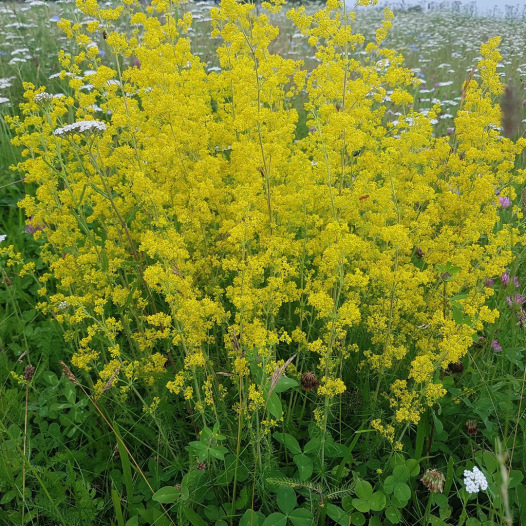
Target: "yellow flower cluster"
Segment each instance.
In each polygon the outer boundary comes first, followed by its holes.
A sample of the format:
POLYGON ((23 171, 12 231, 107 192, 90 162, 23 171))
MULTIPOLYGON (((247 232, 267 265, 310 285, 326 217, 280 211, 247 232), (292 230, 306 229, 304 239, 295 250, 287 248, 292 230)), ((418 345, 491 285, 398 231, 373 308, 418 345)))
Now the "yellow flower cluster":
MULTIPOLYGON (((483 305, 492 292, 483 286, 485 278, 501 274, 511 260, 511 239, 517 241, 525 235, 497 221, 495 192, 525 180, 523 172, 514 172, 514 160, 526 144, 524 139, 515 142, 499 136, 500 110, 492 97, 503 90, 496 70, 498 38, 482 46, 481 85, 472 80, 465 85, 454 138, 434 136, 432 120, 440 111, 438 104, 427 117, 412 110, 412 94, 419 81, 402 63, 402 55, 381 45, 394 18, 388 9, 372 43, 352 30, 356 13, 347 13, 333 0, 312 16, 299 7, 287 14, 309 41, 319 62, 308 72, 301 60, 286 59, 270 51, 279 31, 264 10, 258 14, 253 4, 227 0, 212 12, 213 36, 221 40, 216 54, 222 70, 211 73, 193 52, 187 35, 192 17, 175 18, 166 1, 154 1, 145 11, 133 0, 116 9, 102 9, 95 0, 78 0, 78 7, 95 20, 86 27, 64 21, 59 24, 80 49, 76 58, 61 52, 61 63, 73 93, 42 103, 44 90, 27 84, 22 117, 10 120, 26 159, 17 167, 37 189, 20 203, 34 224, 44 224, 42 257, 52 277, 53 299, 41 304, 42 310, 60 315, 69 339, 78 346, 72 364, 106 377, 118 358, 127 378, 151 380, 164 366, 163 348, 172 355, 179 372, 166 387, 202 408, 213 403, 212 392, 224 390, 208 358, 211 349, 239 377, 250 377, 251 369, 240 349, 257 357, 263 368, 279 363, 281 349, 299 353, 303 364, 317 365, 323 379, 317 392, 328 400, 346 390, 341 374, 351 354, 376 374, 395 380, 388 397, 397 423, 417 422, 425 404, 433 404, 444 392, 433 380, 437 371, 466 354, 473 334, 497 315, 483 305), (107 27, 107 45, 115 57, 115 69, 103 65, 93 47, 92 33, 107 27), (297 96, 306 90, 309 133, 298 141, 297 96), (456 322, 448 300, 460 294, 465 323, 456 322), (130 35, 116 31, 114 21, 129 15, 132 27, 130 35), (389 90, 391 104, 406 116, 390 123, 386 103, 389 90), (129 56, 137 57, 141 67, 120 68, 129 56), (88 81, 94 87, 88 94, 82 87, 88 81), (444 279, 444 267, 457 269, 444 279)), ((260 382, 248 384, 252 410, 261 406, 260 382)), ((373 426, 393 441, 394 427, 375 420, 373 426)), ((280 10, 279 1, 268 8, 280 10)))

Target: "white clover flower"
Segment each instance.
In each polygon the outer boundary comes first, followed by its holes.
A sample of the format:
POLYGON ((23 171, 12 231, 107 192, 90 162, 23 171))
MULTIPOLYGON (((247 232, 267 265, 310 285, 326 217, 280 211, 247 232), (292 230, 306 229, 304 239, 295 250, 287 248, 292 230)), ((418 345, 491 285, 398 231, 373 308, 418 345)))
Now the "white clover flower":
POLYGON ((471 494, 477 494, 480 490, 484 491, 488 488, 488 483, 486 478, 484 474, 475 466, 472 471, 466 470, 464 472, 464 483, 466 487, 466 491, 471 494))
POLYGON ((103 133, 106 129, 105 123, 98 121, 79 121, 54 130, 53 134, 57 136, 62 137, 66 136, 70 134, 86 134, 86 135, 99 133, 103 133))

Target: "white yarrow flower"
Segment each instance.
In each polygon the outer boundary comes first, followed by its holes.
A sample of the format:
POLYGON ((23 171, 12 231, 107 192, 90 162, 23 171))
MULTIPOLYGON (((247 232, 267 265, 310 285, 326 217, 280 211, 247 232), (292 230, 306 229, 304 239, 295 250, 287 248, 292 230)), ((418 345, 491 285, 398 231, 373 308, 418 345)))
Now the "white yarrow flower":
POLYGON ((90 120, 92 121, 79 121, 54 130, 54 135, 61 137, 71 134, 87 134, 103 133, 106 129, 105 123, 98 121, 90 120))
POLYGON ((464 483, 466 487, 466 491, 471 494, 475 494, 482 490, 483 491, 487 490, 488 484, 487 479, 483 473, 475 466, 472 471, 466 470, 464 472, 464 483))

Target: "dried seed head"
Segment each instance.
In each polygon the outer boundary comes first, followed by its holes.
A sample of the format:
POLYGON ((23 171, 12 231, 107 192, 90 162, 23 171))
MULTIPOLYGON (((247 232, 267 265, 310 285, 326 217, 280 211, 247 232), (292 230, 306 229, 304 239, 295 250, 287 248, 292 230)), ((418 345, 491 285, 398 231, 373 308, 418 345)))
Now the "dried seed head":
POLYGON ((428 469, 423 476, 421 480, 424 485, 428 488, 430 492, 434 493, 443 492, 445 480, 445 476, 437 470, 433 469, 428 469))
POLYGON ((119 373, 123 365, 119 365, 112 375, 110 377, 104 386, 102 390, 103 393, 110 389, 115 379, 119 373))
POLYGON ((61 364, 63 373, 70 381, 77 385, 81 385, 77 379, 66 364, 62 361, 58 362, 61 364))
POLYGON ((478 424, 476 420, 472 419, 466 421, 466 433, 469 435, 476 435, 478 432, 478 424))
POLYGON ((420 259, 422 259, 424 256, 423 250, 419 247, 417 249, 416 247, 415 255, 420 259))
POLYGON ((463 372, 463 365, 462 361, 459 360, 459 361, 452 363, 449 364, 448 368, 451 373, 455 374, 459 374, 463 372))
POLYGON ((29 382, 32 378, 35 372, 35 367, 31 365, 27 365, 25 368, 24 375, 24 380, 27 382, 29 382))
POLYGON ((268 394, 268 399, 271 395, 275 387, 283 375, 286 369, 294 359, 296 357, 296 353, 293 356, 289 357, 285 363, 281 366, 277 366, 272 375, 271 380, 271 385, 268 394))
POLYGON ((312 391, 314 389, 318 386, 318 381, 316 375, 312 372, 309 371, 304 373, 303 374, 301 378, 301 384, 304 390, 308 391, 312 391))
POLYGON ((198 470, 202 470, 202 471, 206 470, 207 466, 205 462, 199 462, 197 468, 198 470))
POLYGON ((523 215, 526 215, 526 185, 521 192, 521 197, 522 209, 523 215))

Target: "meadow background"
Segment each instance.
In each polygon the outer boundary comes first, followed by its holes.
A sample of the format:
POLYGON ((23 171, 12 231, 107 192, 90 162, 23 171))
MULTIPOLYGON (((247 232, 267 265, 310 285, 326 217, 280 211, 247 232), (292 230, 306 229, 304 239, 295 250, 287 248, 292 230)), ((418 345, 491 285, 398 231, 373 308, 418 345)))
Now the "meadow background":
MULTIPOLYGON (((95 19, 69 1, 0 3, 0 234, 2 247, 0 305, 0 523, 47 525, 274 525, 453 524, 482 525, 526 523, 526 459, 524 302, 526 275, 523 241, 526 195, 522 173, 526 162, 520 144, 525 122, 526 24, 517 9, 496 17, 476 17, 467 9, 398 9, 382 46, 398 51, 414 77, 406 83, 414 101, 399 105, 388 88, 380 104, 383 122, 393 123, 393 141, 403 141, 403 123, 419 114, 431 123, 419 132, 444 141, 454 149, 458 124, 455 120, 466 99, 466 80, 481 82, 481 44, 500 35, 495 77, 509 88, 491 96, 503 116, 489 143, 498 150, 502 134, 510 143, 487 166, 508 165, 509 178, 503 188, 490 188, 488 204, 496 218, 481 246, 501 243, 481 266, 477 284, 489 308, 498 313, 478 326, 466 300, 473 293, 468 286, 456 288, 456 276, 470 283, 467 269, 455 265, 455 255, 436 262, 436 284, 419 308, 431 314, 420 324, 398 315, 393 335, 425 333, 438 311, 452 326, 473 329, 462 341, 467 349, 443 368, 437 358, 425 382, 445 388, 427 404, 404 388, 394 402, 392 384, 408 377, 409 362, 426 352, 417 346, 403 370, 377 360, 375 369, 357 349, 388 349, 353 318, 332 340, 330 326, 341 318, 315 314, 325 310, 324 286, 355 298, 339 273, 344 265, 329 268, 331 232, 322 230, 311 239, 328 245, 302 260, 306 281, 327 271, 326 285, 313 283, 308 300, 296 295, 286 275, 293 253, 276 273, 271 252, 250 269, 254 298, 236 304, 237 275, 220 275, 210 253, 195 258, 194 267, 172 263, 166 267, 184 296, 202 284, 202 291, 177 310, 158 280, 136 271, 131 256, 116 249, 117 259, 129 261, 110 278, 130 294, 124 303, 97 304, 97 281, 111 274, 111 264, 78 259, 72 268, 59 267, 71 252, 65 249, 53 257, 46 241, 47 222, 28 217, 20 202, 46 185, 30 163, 13 170, 18 163, 50 155, 54 172, 97 173, 95 159, 87 155, 98 134, 89 135, 85 151, 76 138, 61 153, 52 146, 59 120, 46 105, 72 97, 86 113, 76 113, 73 103, 61 109, 61 127, 83 118, 109 123, 122 111, 81 97, 102 90, 96 70, 80 67, 75 79, 74 66, 58 59, 61 50, 73 57, 88 49, 75 37, 95 19), (267 323, 262 339, 276 338, 267 355, 255 349, 260 327, 254 321, 252 339, 241 338, 244 320, 231 322, 219 307, 249 309, 259 295, 276 302, 281 289, 292 298, 261 316, 267 323), (91 267, 100 271, 92 280, 95 300, 85 300, 75 287, 76 280, 85 287, 91 267), (464 471, 476 468, 483 473, 471 491, 464 471), (307 345, 287 337, 304 324, 307 345), (100 314, 105 330, 93 335, 88 326, 100 314), (99 354, 89 355, 84 338, 95 339, 99 354), (78 28, 56 26, 61 19, 72 20, 78 28), (510 233, 509 247, 499 240, 499 232, 510 233), (129 322, 129 332, 115 328, 121 319, 129 322), (403 410, 416 411, 406 418, 392 415, 403 410), (96 169, 78 168, 88 160, 96 169), (39 85, 55 98, 42 97, 39 85), (499 270, 484 276, 484 268, 499 270)), ((266 245, 247 240, 222 202, 222 188, 234 188, 237 172, 233 170, 216 194, 207 187, 207 178, 220 178, 221 170, 211 160, 206 170, 196 169, 196 194, 204 192, 229 217, 228 230, 210 226, 217 239, 192 231, 186 250, 199 253, 202 242, 223 248, 216 258, 230 259, 230 272, 246 253, 263 254, 266 245)), ((308 106, 309 89, 297 90, 286 107, 267 105, 285 120, 276 120, 269 143, 297 117, 290 144, 307 143, 303 167, 323 164, 319 143, 307 142, 334 123, 308 106)), ((193 21, 186 29, 192 52, 209 76, 227 69, 215 52, 225 34, 212 36, 211 1, 169 7, 180 21, 190 12, 193 21)), ((269 51, 285 59, 303 60, 305 71, 314 71, 321 61, 305 34, 281 12, 268 15, 280 33, 269 39, 269 51)), ((92 63, 121 71, 145 71, 146 65, 135 54, 117 53, 108 34, 114 30, 132 36, 130 20, 124 15, 90 34, 98 49, 92 63)), ((352 30, 372 40, 386 15, 380 8, 360 8, 352 30)), ((362 310, 372 317, 384 308, 392 283, 383 288, 363 285, 362 310)), ((171 242, 162 248, 161 233, 144 251, 155 261, 168 262, 179 238, 172 232, 171 242)), ((118 217, 119 178, 94 191, 88 214, 97 209, 97 195, 110 200, 118 217)), ((216 147, 222 163, 240 162, 221 139, 240 140, 218 126, 216 147)), ((352 192, 364 218, 373 189, 382 192, 382 182, 352 192)), ((425 273, 427 252, 414 244, 405 261, 425 273)), ((102 225, 85 230, 110 239, 113 223, 99 210, 102 225)), ((230 97, 212 99, 212 112, 227 120, 230 97)), ((183 127, 177 138, 184 149, 200 142, 198 130, 188 137, 183 127)), ((162 170, 171 150, 160 150, 147 161, 162 170)), ((291 217, 273 221, 270 211, 270 244, 291 217)), ((272 184, 267 166, 255 166, 266 182, 265 214, 272 184)), ((309 239, 307 221, 285 245, 309 239)), ((189 215, 208 220, 196 196, 189 215)), ((349 157, 359 164, 368 149, 363 142, 349 157)), ((351 51, 358 63, 371 53, 359 44, 351 51)), ((145 102, 149 75, 138 80, 145 102)), ((233 203, 251 190, 250 183, 233 196, 233 203)), ((294 207, 283 190, 281 207, 294 207)), ((122 140, 140 151, 131 134, 122 140)), ((68 239, 51 242, 51 246, 68 247, 68 239)), ((308 3, 307 15, 324 6, 308 3)), ((114 137, 103 148, 123 145, 114 137)), ((145 185, 145 194, 156 195, 156 187, 145 185)), ((287 66, 277 62, 268 77, 287 66)), ((438 330, 428 340, 441 340, 445 335, 438 330)), ((342 103, 334 101, 331 112, 338 114, 342 103)), ((377 262, 363 257, 372 272, 377 262)), ((188 154, 190 164, 203 152, 188 154)), ((127 236, 115 234, 124 248, 127 236)), ((120 91, 106 96, 127 99, 120 91)), ((458 253, 469 243, 461 238, 458 253)), ((179 218, 186 204, 177 203, 179 218)), ((264 229, 252 228, 264 240, 264 229)), ((45 214, 47 203, 34 212, 45 214)), ((421 209, 417 198, 410 209, 421 209)), ((356 268, 355 280, 365 279, 356 268)))

